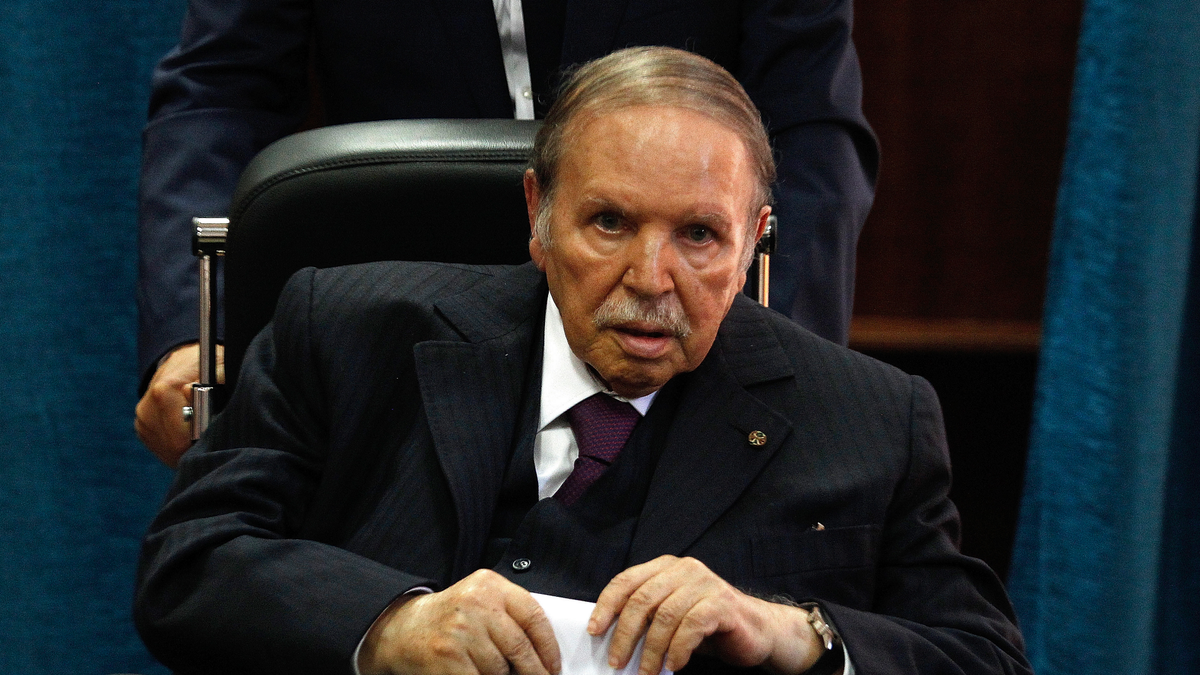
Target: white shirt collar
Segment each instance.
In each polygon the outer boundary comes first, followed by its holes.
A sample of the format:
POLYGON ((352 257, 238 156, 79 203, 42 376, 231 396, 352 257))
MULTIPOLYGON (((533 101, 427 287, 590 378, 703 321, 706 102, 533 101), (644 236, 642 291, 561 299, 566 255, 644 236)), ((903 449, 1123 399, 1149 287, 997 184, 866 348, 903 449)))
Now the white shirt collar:
POLYGON ((636 399, 628 399, 606 389, 603 384, 591 371, 585 363, 573 353, 567 340, 560 312, 553 300, 552 296, 548 295, 545 315, 539 432, 576 404, 597 393, 603 392, 620 400, 630 403, 641 415, 645 416, 658 391, 636 399))

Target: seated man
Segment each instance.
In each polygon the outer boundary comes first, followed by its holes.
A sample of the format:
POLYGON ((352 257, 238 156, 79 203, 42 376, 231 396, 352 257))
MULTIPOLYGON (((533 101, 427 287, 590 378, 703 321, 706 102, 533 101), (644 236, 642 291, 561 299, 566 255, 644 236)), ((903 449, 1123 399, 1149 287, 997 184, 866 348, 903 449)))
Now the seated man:
POLYGON ((1029 673, 1003 586, 982 562, 961 555, 939 407, 928 383, 823 340, 739 295, 754 243, 768 218, 773 162, 761 119, 735 79, 704 58, 667 48, 636 48, 593 61, 573 74, 538 135, 525 187, 532 229, 532 264, 511 268, 394 262, 299 272, 283 291, 273 323, 252 344, 231 402, 199 444, 184 456, 175 485, 145 540, 135 612, 143 639, 164 664, 188 673, 556 673, 561 662, 552 631, 530 591, 597 602, 587 630, 598 635, 615 625, 609 663, 622 668, 645 635, 639 673, 762 668, 774 673, 1029 673))

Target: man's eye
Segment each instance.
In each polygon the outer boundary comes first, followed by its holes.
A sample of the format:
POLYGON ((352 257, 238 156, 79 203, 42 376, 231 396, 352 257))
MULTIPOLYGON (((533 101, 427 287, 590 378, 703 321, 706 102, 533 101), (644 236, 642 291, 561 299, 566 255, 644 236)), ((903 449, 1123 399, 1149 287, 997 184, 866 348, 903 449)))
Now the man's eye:
POLYGON ((607 231, 614 232, 620 228, 621 224, 620 218, 617 215, 609 213, 603 213, 596 216, 595 221, 600 228, 607 231))
POLYGON ((700 225, 689 226, 687 230, 687 235, 690 240, 700 243, 708 240, 712 238, 712 232, 709 227, 700 225))

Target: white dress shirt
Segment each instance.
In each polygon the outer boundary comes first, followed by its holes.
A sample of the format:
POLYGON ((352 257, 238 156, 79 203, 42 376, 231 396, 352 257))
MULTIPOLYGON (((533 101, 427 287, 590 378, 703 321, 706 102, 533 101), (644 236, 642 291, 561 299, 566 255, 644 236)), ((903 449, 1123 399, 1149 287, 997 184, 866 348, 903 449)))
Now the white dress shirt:
POLYGON ((658 392, 636 399, 624 398, 609 390, 585 363, 572 352, 566 337, 560 313, 552 298, 548 294, 545 314, 540 407, 538 429, 534 443, 534 461, 538 480, 539 498, 543 499, 553 495, 568 477, 578 456, 578 447, 566 413, 573 406, 597 393, 604 392, 617 399, 631 404, 640 415, 645 415, 658 392))

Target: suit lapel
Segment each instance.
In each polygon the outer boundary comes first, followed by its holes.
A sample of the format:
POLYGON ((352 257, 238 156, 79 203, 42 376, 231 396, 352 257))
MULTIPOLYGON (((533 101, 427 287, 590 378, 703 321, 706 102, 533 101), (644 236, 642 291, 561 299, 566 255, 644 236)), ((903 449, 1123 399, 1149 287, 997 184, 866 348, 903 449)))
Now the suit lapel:
POLYGON ((444 31, 458 62, 459 71, 477 106, 477 116, 490 117, 511 116, 511 98, 508 92, 501 48, 493 4, 485 0, 433 0, 433 4, 441 19, 444 31), (507 113, 503 112, 504 105, 509 108, 507 113))
POLYGON ((438 310, 464 337, 467 341, 423 342, 414 348, 419 386, 435 448, 455 504, 459 535, 453 574, 457 579, 475 569, 491 523, 491 518, 512 448, 535 331, 540 330, 538 310, 545 300, 540 273, 530 264, 488 280, 464 293, 436 304, 438 310))
POLYGON ((563 66, 581 63, 604 55, 617 48, 625 46, 614 44, 618 30, 629 0, 567 0, 562 57, 563 66))
POLYGON ((761 316, 735 303, 709 356, 689 378, 650 488, 631 548, 629 564, 638 564, 663 554, 680 555, 726 512, 759 474, 792 431, 786 418, 745 391, 746 386, 793 376, 786 354, 761 316), (752 436, 763 441, 761 446, 750 441, 752 436))

